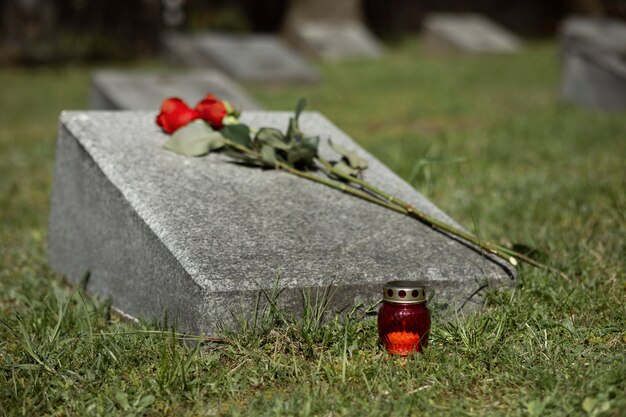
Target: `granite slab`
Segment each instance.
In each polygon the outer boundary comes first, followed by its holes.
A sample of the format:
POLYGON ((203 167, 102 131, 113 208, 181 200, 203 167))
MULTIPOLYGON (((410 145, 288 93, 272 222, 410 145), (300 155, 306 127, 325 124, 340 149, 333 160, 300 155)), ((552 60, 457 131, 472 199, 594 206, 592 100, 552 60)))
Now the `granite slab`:
MULTIPOLYGON (((155 112, 63 111, 60 120, 49 224, 49 263, 55 271, 77 282, 89 271, 88 291, 112 299, 113 306, 129 316, 161 321, 166 317, 181 330, 212 335, 222 326, 234 326, 233 318, 251 314, 259 293, 280 289, 279 305, 296 312, 302 308, 302 293, 332 289, 335 293, 329 307, 340 311, 359 302, 372 303, 381 298, 382 283, 395 279, 422 280, 438 308, 469 308, 480 305, 484 289, 515 285, 515 272, 505 264, 408 217, 324 186, 283 172, 253 168, 237 164, 221 153, 199 158, 184 157, 161 148, 168 137, 154 123, 155 112)), ((453 220, 319 113, 304 113, 300 128, 354 150, 371 163, 365 178, 441 220, 456 225, 453 220)), ((285 130, 291 112, 245 112, 242 121, 254 127, 271 126, 285 130)), ((323 139, 320 154, 330 159, 334 155, 323 139)))
POLYGON ((179 72, 175 73, 155 73, 115 70, 102 70, 94 72, 92 78, 90 101, 90 108, 96 110, 151 110, 158 109, 163 99, 170 97, 180 97, 192 106, 210 92, 223 99, 227 100, 237 108, 244 110, 257 110, 261 109, 260 105, 246 93, 236 83, 220 72, 212 70, 179 72))
POLYGON ((626 54, 626 23, 620 20, 616 19, 598 17, 572 16, 566 19, 560 27, 559 34, 562 43, 583 43, 588 45, 592 45, 599 50, 621 54, 626 54))
POLYGON ((291 27, 288 35, 294 44, 307 53, 320 59, 330 61, 359 58, 380 58, 382 54, 382 45, 360 22, 304 21, 291 27))
POLYGON ((306 53, 319 59, 333 61, 357 58, 379 58, 382 53, 382 45, 369 30, 366 26, 363 15, 363 6, 359 0, 290 0, 282 31, 296 47, 306 53))
POLYGON ((219 69, 229 76, 240 81, 270 83, 278 83, 317 82, 320 78, 318 71, 305 59, 278 37, 274 35, 264 34, 243 35, 219 33, 200 33, 191 35, 177 34, 170 34, 165 36, 163 42, 169 54, 176 62, 192 66, 205 68, 210 67, 219 69))
POLYGON ((561 99, 565 101, 596 109, 609 110, 626 110, 626 24, 619 20, 604 18, 573 17, 566 20, 561 28, 560 39, 562 66, 561 99))
POLYGON ((423 33, 424 43, 432 49, 443 50, 453 50, 466 53, 510 53, 519 51, 521 43, 517 37, 504 28, 480 14, 432 14, 427 16, 423 23, 423 33))

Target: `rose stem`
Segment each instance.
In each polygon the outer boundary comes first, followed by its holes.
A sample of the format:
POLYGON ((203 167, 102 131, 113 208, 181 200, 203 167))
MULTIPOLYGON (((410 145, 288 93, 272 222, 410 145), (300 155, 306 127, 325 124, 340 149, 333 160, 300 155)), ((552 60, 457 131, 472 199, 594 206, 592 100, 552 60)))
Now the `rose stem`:
MULTIPOLYGON (((334 171, 332 174, 338 176, 347 181, 357 184, 387 200, 390 203, 395 204, 403 209, 403 212, 422 221, 431 226, 473 243, 483 249, 515 265, 517 259, 538 268, 547 270, 558 274, 564 278, 569 279, 566 274, 559 270, 539 262, 523 254, 495 244, 481 240, 470 234, 455 228, 430 216, 407 203, 375 187, 362 179, 334 171)), ((318 159, 322 164, 327 174, 332 171, 332 166, 329 162, 319 156, 318 159)))
MULTIPOLYGON (((355 177, 335 174, 348 181, 358 184, 372 192, 381 196, 388 201, 382 200, 353 187, 299 170, 279 161, 274 162, 276 169, 281 169, 297 176, 332 187, 346 193, 351 194, 387 208, 394 211, 412 216, 435 228, 439 229, 466 240, 516 266, 516 258, 535 267, 557 273, 564 278, 569 279, 563 272, 536 261, 522 254, 488 242, 483 242, 474 236, 452 227, 416 209, 411 205, 391 196, 368 183, 355 177)), ((261 155, 253 150, 229 140, 224 140, 225 144, 246 154, 261 160, 261 155)), ((321 158, 317 157, 324 166, 327 175, 330 171, 331 163, 321 158)))
MULTIPOLYGON (((275 168, 280 170, 281 169, 297 176, 305 178, 328 186, 337 189, 346 193, 354 195, 400 213, 406 213, 406 210, 399 206, 380 199, 358 189, 336 181, 331 180, 299 170, 279 161, 274 161, 275 168)), ((244 146, 228 140, 224 140, 225 144, 246 154, 254 157, 261 160, 261 156, 259 153, 244 146)))

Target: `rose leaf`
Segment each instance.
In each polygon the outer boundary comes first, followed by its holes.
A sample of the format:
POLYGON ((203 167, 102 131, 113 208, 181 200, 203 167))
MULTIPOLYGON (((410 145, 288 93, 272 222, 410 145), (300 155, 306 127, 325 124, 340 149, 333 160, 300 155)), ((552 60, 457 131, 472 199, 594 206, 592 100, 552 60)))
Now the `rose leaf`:
POLYGON ((368 168, 368 161, 360 157, 355 153, 348 150, 336 144, 329 140, 329 144, 332 149, 343 157, 349 165, 351 167, 357 170, 362 170, 368 168))
POLYGON ((220 131, 223 136, 227 139, 240 145, 250 148, 252 147, 252 142, 250 138, 250 130, 248 126, 243 124, 233 124, 231 125, 225 125, 220 131))
POLYGON ((224 141, 222 136, 219 132, 215 131, 203 121, 197 120, 183 127, 176 130, 163 146, 164 148, 183 155, 190 156, 200 156, 205 155, 211 151, 219 149, 224 146, 224 141))
POLYGON ((342 161, 334 164, 331 170, 331 174, 341 179, 350 176, 357 177, 359 170, 353 168, 346 163, 342 161))
POLYGON ((258 132, 255 137, 255 141, 262 145, 268 145, 274 148, 283 150, 287 150, 291 147, 287 139, 280 130, 273 128, 261 128, 258 132))
POLYGON ((296 121, 298 120, 300 115, 307 105, 307 100, 305 97, 301 97, 298 101, 296 106, 295 113, 295 117, 296 121))

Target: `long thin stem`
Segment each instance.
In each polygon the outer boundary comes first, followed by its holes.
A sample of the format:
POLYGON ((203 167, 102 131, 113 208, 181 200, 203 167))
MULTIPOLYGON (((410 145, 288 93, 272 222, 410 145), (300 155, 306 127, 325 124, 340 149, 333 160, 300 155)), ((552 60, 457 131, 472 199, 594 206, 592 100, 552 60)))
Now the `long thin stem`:
POLYGON ((138 330, 136 331, 105 332, 94 333, 93 336, 110 336, 133 335, 148 335, 173 336, 180 340, 187 340, 203 342, 216 343, 220 343, 224 344, 228 342, 225 339, 213 337, 208 337, 182 333, 168 331, 150 330, 138 330))
MULTIPOLYGON (((351 194, 400 213, 405 213, 405 210, 401 207, 375 197, 367 193, 353 187, 349 186, 342 182, 338 182, 303 171, 301 171, 289 165, 279 161, 275 161, 275 168, 286 171, 294 175, 316 182, 320 183, 339 190, 346 193, 351 194)), ((261 154, 253 150, 229 140, 225 140, 225 143, 229 146, 257 159, 261 160, 261 154)))
MULTIPOLYGON (((419 220, 434 228, 445 232, 470 242, 488 252, 516 265, 518 260, 539 268, 556 273, 565 278, 570 279, 563 272, 539 262, 525 255, 496 244, 483 241, 473 235, 453 227, 430 216, 407 203, 377 188, 371 184, 359 178, 333 171, 331 163, 318 156, 318 160, 323 166, 326 174, 333 174, 351 183, 356 184, 381 197, 380 198, 344 183, 332 180, 299 170, 283 162, 275 161, 275 168, 284 170, 294 175, 337 189, 400 213, 406 214, 419 220)), ((250 156, 258 160, 262 159, 261 153, 229 140, 225 140, 226 145, 250 156)))
POLYGON ((332 165, 323 158, 318 157, 326 172, 340 177, 345 180, 358 185, 381 197, 389 202, 402 208, 405 213, 435 228, 470 242, 516 266, 518 260, 541 269, 547 270, 556 273, 565 278, 569 279, 566 274, 559 270, 539 262, 523 254, 499 245, 481 240, 475 236, 453 227, 417 209, 410 204, 403 201, 393 196, 365 181, 359 178, 339 172, 332 171, 332 165))

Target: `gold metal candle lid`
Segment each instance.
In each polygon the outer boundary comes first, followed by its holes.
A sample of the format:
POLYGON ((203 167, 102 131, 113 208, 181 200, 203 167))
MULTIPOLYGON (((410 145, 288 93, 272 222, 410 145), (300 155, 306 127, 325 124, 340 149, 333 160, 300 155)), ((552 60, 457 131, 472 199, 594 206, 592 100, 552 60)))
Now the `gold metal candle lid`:
POLYGON ((414 304, 426 302, 425 291, 425 287, 416 281, 392 281, 385 284, 383 288, 383 300, 385 301, 397 303, 410 303, 414 304))

